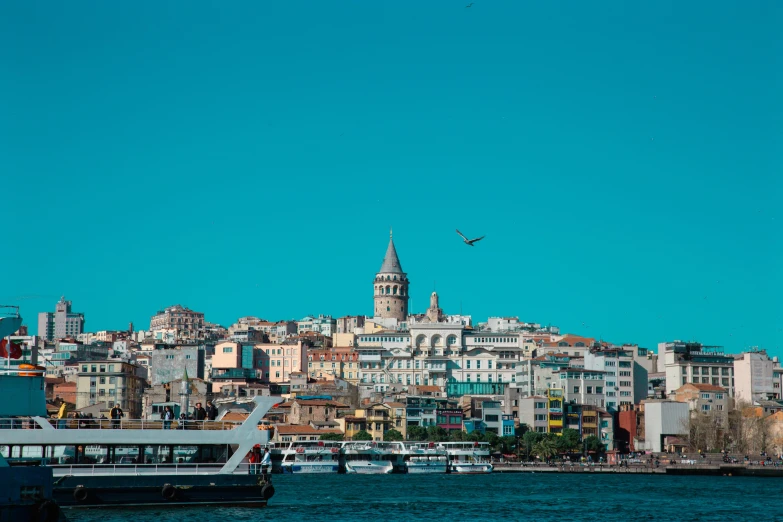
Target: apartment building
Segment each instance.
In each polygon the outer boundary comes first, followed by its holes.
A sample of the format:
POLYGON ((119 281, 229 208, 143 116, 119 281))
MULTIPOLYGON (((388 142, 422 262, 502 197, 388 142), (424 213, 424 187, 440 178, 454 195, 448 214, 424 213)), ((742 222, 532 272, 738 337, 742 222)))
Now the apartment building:
POLYGON ((76 408, 79 409, 98 404, 108 411, 114 404, 119 404, 124 411, 125 418, 136 419, 141 418, 142 410, 142 396, 145 384, 144 379, 138 375, 138 369, 136 365, 116 360, 100 360, 80 363, 77 375, 76 408))
POLYGON ((658 348, 658 372, 665 372, 666 378, 666 395, 670 394, 683 385, 688 383, 701 384, 709 384, 725 388, 728 392, 730 397, 734 397, 734 358, 724 354, 722 346, 706 346, 696 342, 673 341, 675 342, 659 343, 658 348))
POLYGON ((55 312, 43 312, 38 314, 38 336, 47 341, 54 341, 65 338, 75 338, 84 333, 84 313, 72 312, 72 301, 67 301, 62 297, 56 304, 55 312))
POLYGON ((779 388, 775 388, 774 369, 778 365, 776 360, 769 357, 765 351, 753 351, 735 355, 733 364, 734 368, 734 395, 737 400, 752 404, 757 401, 774 399, 776 394, 779 394, 779 388))
POLYGON ((595 370, 603 372, 605 376, 605 408, 611 412, 618 412, 618 405, 633 404, 646 397, 647 379, 646 372, 639 377, 641 385, 638 390, 635 385, 635 368, 633 351, 617 347, 602 347, 587 351, 584 355, 584 368, 591 370, 595 370))
POLYGON ((204 313, 194 311, 178 304, 159 311, 150 319, 150 331, 175 331, 177 339, 204 339, 205 330, 204 313))

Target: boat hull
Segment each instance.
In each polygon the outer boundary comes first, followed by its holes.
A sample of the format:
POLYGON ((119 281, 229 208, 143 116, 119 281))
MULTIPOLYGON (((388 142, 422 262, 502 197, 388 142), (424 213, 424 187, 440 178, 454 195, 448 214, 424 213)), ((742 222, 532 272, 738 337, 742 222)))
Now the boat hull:
POLYGON ((470 463, 466 464, 452 463, 452 473, 465 474, 485 474, 493 472, 493 466, 490 464, 478 464, 470 463))
POLYGON ((251 507, 263 507, 274 493, 274 489, 264 488, 261 475, 206 474, 201 475, 109 476, 67 476, 57 480, 54 489, 53 496, 58 505, 63 508, 170 506, 203 505, 241 505, 251 507))
POLYGON ((412 465, 408 464, 407 469, 408 474, 445 474, 447 471, 447 466, 444 462, 444 464, 432 465, 412 465))
POLYGON ((389 474, 394 471, 394 467, 391 463, 380 465, 382 464, 375 464, 371 462, 366 462, 360 461, 355 463, 347 462, 346 461, 345 468, 346 473, 369 474, 389 474))
POLYGON ((335 462, 333 463, 324 464, 308 463, 296 463, 289 465, 284 465, 282 468, 283 473, 304 474, 315 474, 338 473, 339 469, 339 463, 335 462))

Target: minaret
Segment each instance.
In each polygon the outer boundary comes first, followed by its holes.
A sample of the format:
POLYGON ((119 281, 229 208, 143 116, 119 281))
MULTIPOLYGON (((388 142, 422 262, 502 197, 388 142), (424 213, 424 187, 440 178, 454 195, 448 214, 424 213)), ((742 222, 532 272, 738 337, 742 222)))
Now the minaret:
POLYGON ((432 292, 430 299, 430 306, 426 313, 429 323, 440 323, 443 319, 443 313, 439 306, 439 297, 436 292, 432 292))
POLYGON ((409 297, 408 290, 409 282, 406 275, 403 271, 396 251, 391 230, 390 231, 390 239, 384 259, 380 270, 376 275, 374 282, 374 316, 382 318, 395 318, 399 321, 406 321, 408 314, 408 303, 409 297))
POLYGON ((180 392, 180 413, 184 412, 187 416, 189 412, 189 400, 191 392, 190 387, 189 378, 187 373, 187 369, 185 369, 183 377, 181 381, 180 392))

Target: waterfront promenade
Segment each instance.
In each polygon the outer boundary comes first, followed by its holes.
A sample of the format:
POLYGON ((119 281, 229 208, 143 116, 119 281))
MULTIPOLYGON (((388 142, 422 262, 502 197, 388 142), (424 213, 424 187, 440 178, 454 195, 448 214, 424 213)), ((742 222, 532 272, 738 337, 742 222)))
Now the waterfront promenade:
POLYGON ((573 473, 630 474, 693 475, 783 477, 783 464, 764 464, 760 462, 744 463, 703 462, 696 461, 692 463, 662 464, 656 467, 645 463, 632 463, 627 466, 623 465, 572 463, 567 462, 554 464, 522 462, 495 462, 493 472, 498 473, 573 473))

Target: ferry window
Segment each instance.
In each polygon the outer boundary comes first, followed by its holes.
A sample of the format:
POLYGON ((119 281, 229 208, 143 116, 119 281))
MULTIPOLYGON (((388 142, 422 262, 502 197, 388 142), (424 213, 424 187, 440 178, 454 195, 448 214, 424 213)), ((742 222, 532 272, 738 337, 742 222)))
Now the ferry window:
POLYGON ((174 462, 178 464, 187 463, 193 463, 198 461, 198 446, 174 446, 174 462))

